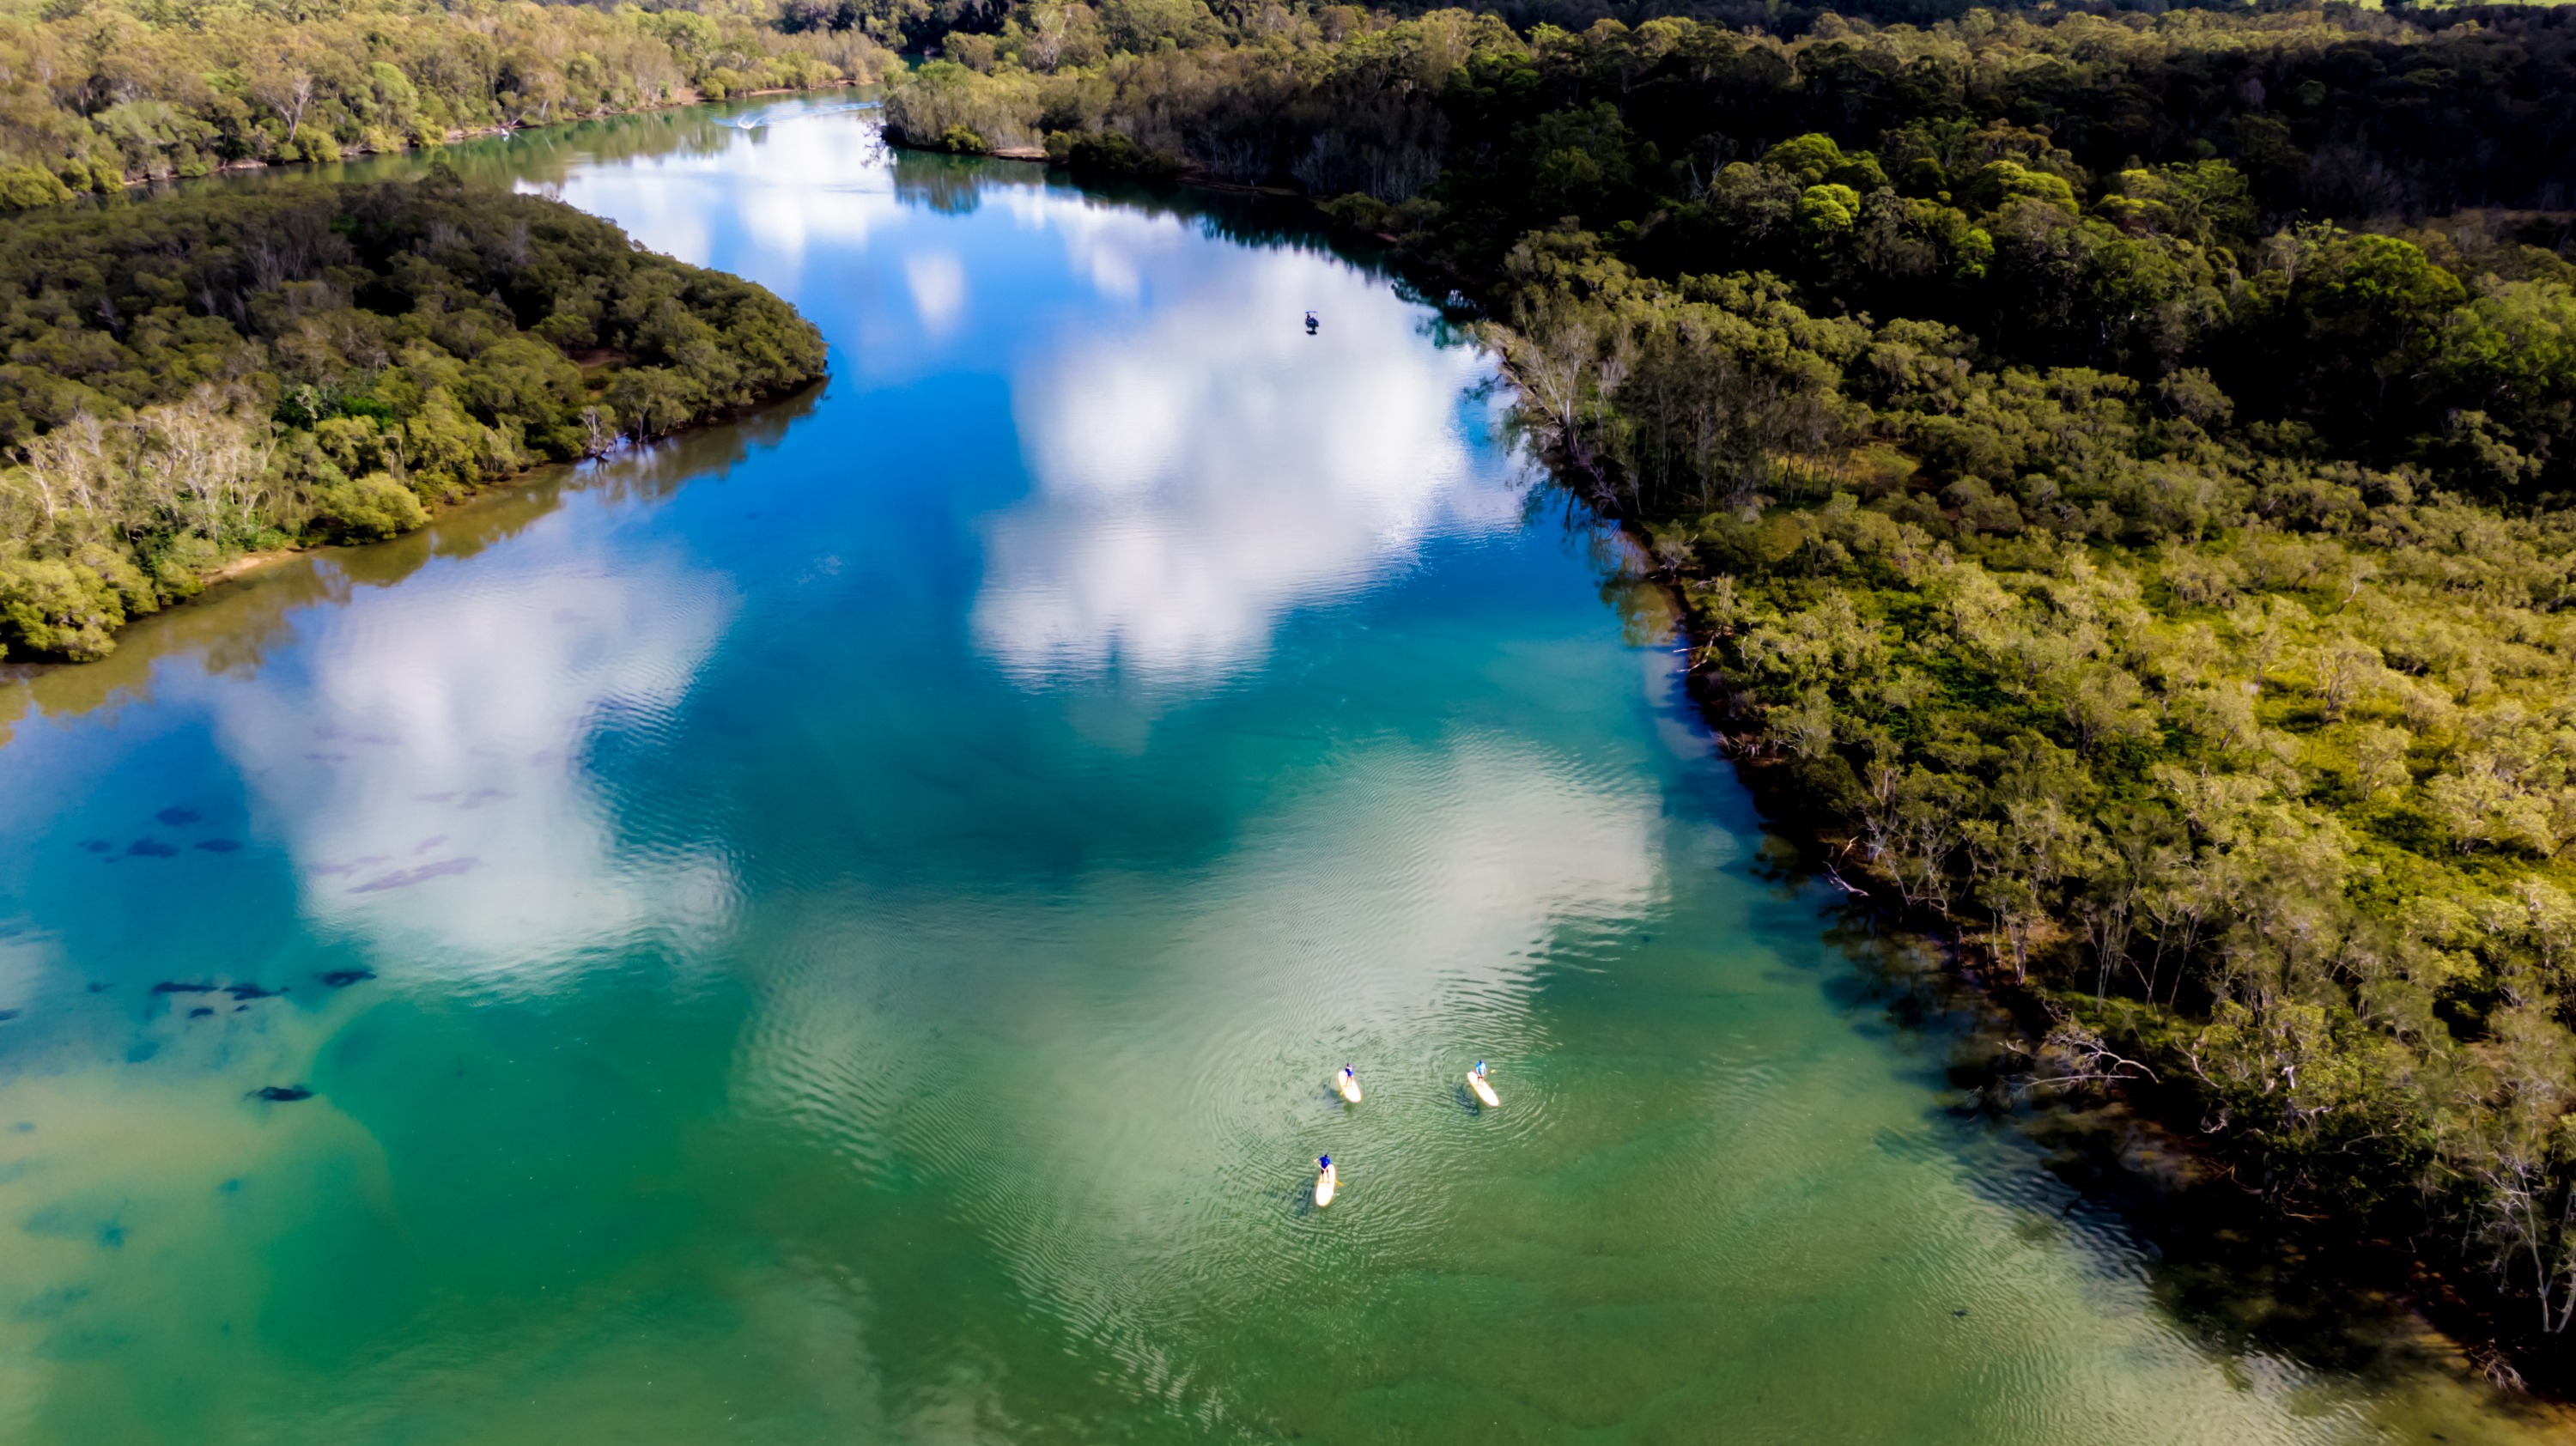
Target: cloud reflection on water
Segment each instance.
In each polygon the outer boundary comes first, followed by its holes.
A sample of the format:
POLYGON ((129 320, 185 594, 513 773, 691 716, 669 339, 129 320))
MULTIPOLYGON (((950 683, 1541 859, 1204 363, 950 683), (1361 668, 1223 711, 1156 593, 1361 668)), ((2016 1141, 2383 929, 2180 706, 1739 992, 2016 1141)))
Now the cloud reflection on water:
POLYGON ((905 259, 907 285, 925 332, 935 337, 944 336, 955 328, 965 309, 968 291, 965 269, 959 258, 949 251, 916 252, 905 259))
POLYGON ((1420 333, 1422 313, 1393 295, 1386 284, 1324 253, 1282 248, 1213 260, 1201 238, 1169 219, 1024 192, 1007 203, 1064 231, 1071 270, 1115 301, 1152 289, 1152 308, 1063 338, 1027 358, 1014 381, 1015 414, 1035 493, 989 524, 986 578, 972 619, 978 643, 1023 682, 1116 672, 1160 683, 1206 682, 1261 658, 1283 613, 1367 586, 1407 564, 1430 534, 1506 527, 1518 518, 1518 492, 1462 422, 1462 398, 1488 371, 1471 349, 1433 347, 1420 333), (1326 321, 1319 335, 1306 335, 1298 320, 1311 307, 1326 321))
POLYGON ((798 293, 805 263, 841 251, 861 251, 876 233, 905 224, 910 209, 898 200, 888 152, 874 129, 825 122, 829 109, 805 115, 783 106, 774 122, 751 130, 720 126, 719 144, 651 156, 620 165, 573 167, 541 188, 586 211, 611 217, 650 249, 709 265, 718 231, 748 239, 765 254, 760 279, 790 295, 798 293))
POLYGON ((296 864, 306 914, 318 924, 463 970, 515 971, 588 945, 622 943, 649 926, 682 924, 720 909, 733 890, 724 862, 698 851, 620 848, 615 802, 598 797, 580 755, 604 729, 650 730, 680 701, 735 605, 730 585, 667 558, 613 563, 600 539, 567 549, 552 518, 529 542, 561 551, 550 563, 503 570, 429 567, 397 588, 355 596, 345 608, 320 612, 293 677, 272 670, 263 687, 210 689, 216 736, 250 782, 258 828, 282 839, 296 864))
MULTIPOLYGON (((1449 1106, 1432 1083, 1463 1063, 1463 1047, 1521 1061, 1544 1048, 1529 980, 1552 943, 1629 921, 1655 905, 1663 887, 1663 827, 1652 791, 1515 738, 1463 733, 1425 745, 1387 741, 1281 781, 1292 801, 1202 871, 1097 870, 1072 889, 1078 903, 1020 895, 915 898, 892 879, 806 918, 768 977, 737 1075, 743 1104, 794 1123, 864 1172, 899 1168, 936 1177, 1037 1306, 1122 1362, 1149 1394, 1170 1393, 1207 1364, 1189 1356, 1190 1318, 1217 1297, 1246 1310, 1307 1288, 1298 1256, 1273 1250, 1281 1179, 1295 1181, 1329 1063, 1355 1057, 1385 1089, 1371 1108, 1400 1121, 1412 1184, 1367 1215, 1350 1244, 1389 1260, 1415 1260, 1443 1230, 1446 1177, 1465 1164, 1458 1137, 1431 1127, 1449 1106), (1069 938, 1058 921, 1068 911, 1103 923, 1069 938), (962 957, 941 944, 962 936, 982 943, 962 957)), ((1517 1132, 1539 1115, 1528 1110, 1497 1127, 1517 1132)))
POLYGON ((1001 170, 851 144, 847 128, 787 119, 729 136, 725 147, 567 177, 557 187, 568 201, 617 218, 649 246, 708 260, 710 199, 719 187, 756 254, 739 260, 755 276, 795 289, 818 267, 843 265, 862 292, 873 285, 894 307, 861 307, 849 345, 870 379, 885 383, 923 366, 970 327, 1003 328, 1017 352, 1011 405, 1034 493, 986 526, 986 572, 971 621, 978 646, 1024 684, 1113 673, 1161 687, 1204 685, 1260 660, 1284 614, 1370 586, 1406 565, 1432 534, 1510 526, 1519 505, 1507 463, 1472 435, 1462 396, 1490 373, 1472 349, 1433 347, 1420 333, 1423 313, 1370 274, 1316 249, 1212 246, 1197 222, 1044 184, 1036 168, 1001 170), (1113 308, 986 309, 976 291, 985 261, 944 250, 867 254, 884 235, 931 212, 960 213, 985 207, 1062 238, 1067 272, 1113 308), (1297 324, 1309 308, 1325 320, 1313 337, 1297 324))

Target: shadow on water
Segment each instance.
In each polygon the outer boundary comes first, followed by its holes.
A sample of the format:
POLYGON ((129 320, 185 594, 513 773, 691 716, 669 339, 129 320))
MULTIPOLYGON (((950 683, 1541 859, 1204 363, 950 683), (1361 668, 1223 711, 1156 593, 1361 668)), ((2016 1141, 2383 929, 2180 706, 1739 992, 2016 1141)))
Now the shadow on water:
POLYGON ((1040 188, 1047 184, 1049 168, 1029 162, 990 162, 980 158, 893 148, 889 153, 896 199, 945 216, 969 216, 982 208, 984 191, 1014 188, 1040 188))
POLYGON ((1030 161, 1008 161, 892 147, 889 151, 897 198, 946 215, 969 215, 981 207, 987 192, 1015 188, 1044 189, 1150 217, 1175 219, 1199 228, 1206 236, 1257 249, 1285 249, 1339 257, 1376 276, 1390 276, 1389 249, 1334 232, 1305 199, 1262 192, 1221 190, 1114 177, 1075 176, 1063 168, 1030 161))

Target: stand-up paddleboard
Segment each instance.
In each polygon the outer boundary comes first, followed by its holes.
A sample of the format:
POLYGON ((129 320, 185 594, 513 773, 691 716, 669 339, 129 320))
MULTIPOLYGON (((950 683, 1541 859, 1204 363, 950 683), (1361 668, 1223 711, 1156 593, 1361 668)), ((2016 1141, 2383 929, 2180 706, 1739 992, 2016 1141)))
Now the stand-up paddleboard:
POLYGON ((1318 1160, 1319 1171, 1314 1190, 1314 1202, 1317 1207, 1330 1206, 1337 1192, 1337 1172, 1329 1157, 1325 1156, 1318 1160))
POLYGON ((1345 1065, 1336 1076, 1336 1086, 1340 1094, 1347 1102, 1356 1104, 1362 1101, 1363 1095, 1351 1066, 1345 1065))
POLYGON ((1472 1092, 1483 1105, 1489 1107, 1499 1107, 1499 1099, 1485 1077, 1485 1065, 1481 1062, 1467 1074, 1467 1082, 1472 1092))

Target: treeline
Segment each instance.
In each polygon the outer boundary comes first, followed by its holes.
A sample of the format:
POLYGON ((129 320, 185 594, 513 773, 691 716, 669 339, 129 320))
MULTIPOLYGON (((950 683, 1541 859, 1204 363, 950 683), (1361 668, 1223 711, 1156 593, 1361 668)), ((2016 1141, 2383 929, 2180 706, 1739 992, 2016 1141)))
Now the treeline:
POLYGON ((1819 18, 1793 38, 1680 20, 1519 33, 1495 17, 1447 10, 1402 20, 1331 8, 1236 22, 1188 8, 1148 37, 1127 10, 1018 8, 894 89, 887 124, 900 140, 960 150, 1036 144, 1074 165, 1295 186, 1485 303, 1533 433, 1566 481, 1636 527, 1692 609, 1699 672, 1737 755, 1793 791, 1842 880, 1952 939, 2057 1020, 2038 1075, 2075 1085, 2118 1079, 2186 1119, 2243 1180, 2280 1202, 2492 1266, 2511 1329, 2554 1343, 2576 1317, 2576 490, 2575 13, 1968 14, 1920 29, 1819 18))
POLYGON ((770 6, 723 0, 651 11, 472 0, 359 0, 325 6, 185 0, 19 0, 0 9, 0 209, 22 209, 138 182, 196 176, 230 164, 315 161, 436 144, 460 133, 519 127, 763 90, 876 80, 889 60, 863 33, 785 33, 770 6))
POLYGON ((759 286, 637 249, 615 225, 541 198, 463 183, 440 167, 423 181, 360 187, 301 182, 59 208, 0 221, 0 516, 0 656, 86 659, 104 655, 123 622, 199 590, 207 573, 244 552, 306 541, 382 539, 421 525, 431 504, 542 462, 574 460, 738 409, 818 378, 826 358, 819 332, 759 286))
MULTIPOLYGON (((2503 1324, 2547 1341, 2576 1314, 2576 1107, 2576 711, 2576 514, 2446 490, 2433 464, 2337 458, 2288 428, 2254 423, 2202 369, 2148 376, 1994 362, 1940 323, 1812 315, 1782 286, 1712 277, 1669 289, 1594 258, 1570 235, 1526 258, 1532 290, 1514 366, 1568 473, 1647 530, 1655 566, 1682 587, 1702 642, 1695 660, 1739 757, 1781 775, 1845 880, 1956 939, 1965 956, 2028 988, 2060 1020, 2038 1075, 2077 1084, 2122 1078, 2173 1106, 2244 1180, 2289 1208, 2463 1250, 2524 1303, 2503 1324)), ((2331 267, 2363 237, 2303 236, 2286 261, 2331 267)), ((2556 281, 2527 285, 2566 331, 2568 291, 2556 281)))
POLYGON ((1632 247, 1775 263, 1663 281, 1619 259, 1591 232, 1532 232, 1503 262, 1523 376, 1541 389, 1604 398, 1618 418, 1595 433, 1565 414, 1563 438, 1635 516, 1707 510, 1766 482, 1777 454, 1892 440, 1940 487, 1974 477, 2007 489, 2066 461, 2061 442, 1989 394, 2014 374, 2047 375, 2073 417, 2143 405, 2162 423, 2186 422, 2286 462, 2338 458, 2378 467, 2409 465, 2442 484, 2495 496, 2552 497, 2576 486, 2576 265, 2534 239, 2563 241, 2564 219, 2467 212, 2393 236, 2310 223, 2252 241, 2244 179, 2222 161, 2140 168, 2117 174, 2088 216, 2063 181, 2006 159, 1983 165, 1952 204, 1820 179, 1875 170, 1878 161, 1809 135, 1721 174, 1707 201, 1675 205, 1668 225, 1701 234, 1695 245, 1632 247), (1870 407, 1903 410, 1892 424, 1870 407))
MULTIPOLYGON (((2004 159, 2064 181, 2087 207, 2125 170, 2224 159, 2245 180, 2253 227, 2295 219, 2569 206, 2576 106, 2576 18, 2560 7, 2382 15, 2357 10, 2099 15, 1978 11, 1937 27, 1875 27, 1828 17, 1796 39, 1680 19, 1519 34, 1493 16, 1443 10, 1399 22, 1340 6, 1225 19, 1197 0, 1120 0, 1102 5, 997 5, 992 33, 949 32, 943 62, 923 67, 888 104, 896 138, 936 147, 954 125, 999 146, 1112 134, 1142 157, 1223 180, 1415 204, 1401 219, 1464 268, 1487 273, 1519 234, 1572 214, 1606 237, 1623 221, 1645 231, 1676 202, 1701 202, 1727 166, 1810 132, 1876 156, 1885 181, 1917 199, 1957 193, 1985 164, 2004 159)), ((1692 270, 1724 260, 1679 256, 1692 270)))

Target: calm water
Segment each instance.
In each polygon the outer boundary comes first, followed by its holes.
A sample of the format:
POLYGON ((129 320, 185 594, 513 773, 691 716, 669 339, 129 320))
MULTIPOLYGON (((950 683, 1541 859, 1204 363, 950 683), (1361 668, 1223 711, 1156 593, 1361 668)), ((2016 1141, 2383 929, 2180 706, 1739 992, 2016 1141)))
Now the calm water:
POLYGON ((2521 1439, 2526 1429, 2432 1372, 2324 1373, 2169 1312, 2151 1254, 1943 1091, 1948 1034, 1896 1028, 1807 895, 1764 881, 1753 818, 1674 686, 1671 655, 1616 594, 1610 545, 1539 492, 1496 432, 1486 363, 1366 266, 1214 202, 1090 197, 1027 168, 886 155, 864 111, 802 104, 640 120, 468 149, 467 167, 553 188, 663 250, 755 277, 798 303, 835 345, 829 387, 744 423, 488 499, 401 543, 298 561, 139 629, 114 660, 0 687, 0 1417, 6 1442, 1470 1442, 2199 1443, 2521 1439), (1342 1161, 1344 1197, 1311 1209, 1309 1159, 1342 1161), (1473 1109, 1460 1073, 1489 1058, 1503 1107, 1473 1109), (1351 1110, 1327 1086, 1348 1060, 1369 1094, 1351 1110))

